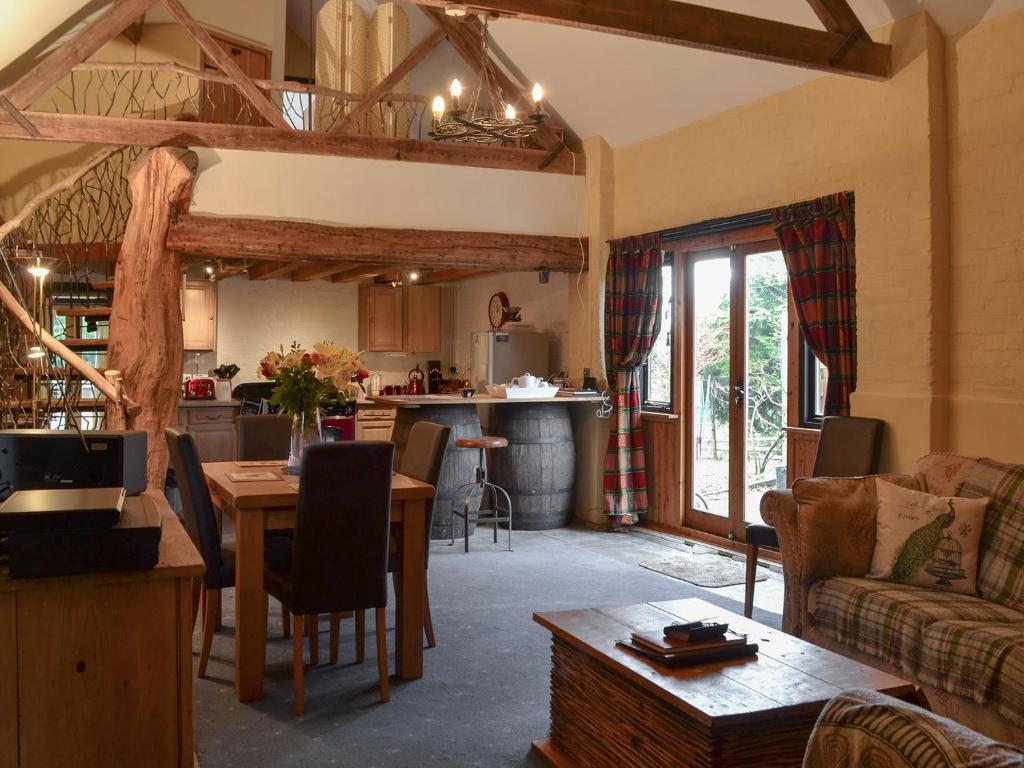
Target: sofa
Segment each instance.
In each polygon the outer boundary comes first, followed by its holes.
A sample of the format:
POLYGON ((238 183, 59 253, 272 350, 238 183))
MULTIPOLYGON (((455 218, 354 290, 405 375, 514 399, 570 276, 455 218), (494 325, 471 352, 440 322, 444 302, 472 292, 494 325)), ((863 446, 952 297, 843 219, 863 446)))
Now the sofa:
POLYGON ((994 739, 1024 747, 1024 466, 949 454, 930 454, 917 461, 911 474, 877 476, 895 484, 941 496, 990 497, 981 542, 978 595, 967 595, 864 578, 870 569, 874 550, 877 503, 874 478, 818 478, 797 480, 791 491, 769 491, 761 501, 762 518, 778 530, 785 586, 783 630, 808 641, 919 684, 933 710, 994 739))
POLYGON ((915 706, 869 690, 854 689, 836 696, 828 702, 817 720, 804 757, 803 768, 921 768, 925 766, 968 768, 1024 768, 1024 750, 991 740, 961 725, 915 706))

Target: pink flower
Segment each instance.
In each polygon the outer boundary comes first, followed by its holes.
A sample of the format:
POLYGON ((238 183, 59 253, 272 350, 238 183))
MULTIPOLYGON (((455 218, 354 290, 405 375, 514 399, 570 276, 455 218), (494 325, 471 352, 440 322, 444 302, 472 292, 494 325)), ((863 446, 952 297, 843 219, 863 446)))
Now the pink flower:
POLYGON ((370 375, 368 371, 362 368, 359 368, 355 375, 357 382, 362 383, 370 375))

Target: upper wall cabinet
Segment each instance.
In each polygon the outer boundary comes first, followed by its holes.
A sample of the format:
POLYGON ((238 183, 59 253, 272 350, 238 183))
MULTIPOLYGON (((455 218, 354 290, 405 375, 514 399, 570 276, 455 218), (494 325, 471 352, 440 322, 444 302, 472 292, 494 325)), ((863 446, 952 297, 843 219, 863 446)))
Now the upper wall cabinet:
POLYGON ((186 281, 183 291, 182 300, 184 350, 189 351, 204 351, 213 350, 216 345, 217 296, 215 282, 205 281, 186 281))
POLYGON ((395 288, 388 285, 361 285, 359 291, 359 348, 371 352, 399 352, 416 353, 435 352, 441 350, 441 288, 427 286, 409 286, 402 288, 395 288))

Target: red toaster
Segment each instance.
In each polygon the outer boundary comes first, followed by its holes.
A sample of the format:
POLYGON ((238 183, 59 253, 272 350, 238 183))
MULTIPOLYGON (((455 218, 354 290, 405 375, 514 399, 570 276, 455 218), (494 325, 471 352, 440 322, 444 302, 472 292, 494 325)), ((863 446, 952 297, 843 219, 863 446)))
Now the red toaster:
POLYGON ((213 400, 216 396, 214 379, 207 377, 195 377, 187 381, 185 387, 185 400, 213 400))

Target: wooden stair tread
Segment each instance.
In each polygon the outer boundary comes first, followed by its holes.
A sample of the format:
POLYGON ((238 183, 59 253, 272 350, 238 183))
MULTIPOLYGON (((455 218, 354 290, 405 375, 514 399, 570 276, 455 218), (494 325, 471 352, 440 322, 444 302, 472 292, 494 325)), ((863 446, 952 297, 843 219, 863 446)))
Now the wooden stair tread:
POLYGON ((114 280, 97 280, 91 282, 90 285, 91 288, 97 290, 109 290, 114 288, 114 280))
POLYGON ((106 349, 109 343, 109 339, 104 338, 100 339, 82 339, 75 338, 71 339, 62 339, 61 342, 70 349, 76 349, 95 350, 106 349))
POLYGON ((93 317, 109 317, 111 313, 111 307, 62 307, 57 305, 52 307, 53 311, 58 314, 66 316, 93 317))

